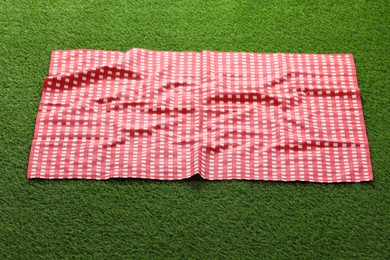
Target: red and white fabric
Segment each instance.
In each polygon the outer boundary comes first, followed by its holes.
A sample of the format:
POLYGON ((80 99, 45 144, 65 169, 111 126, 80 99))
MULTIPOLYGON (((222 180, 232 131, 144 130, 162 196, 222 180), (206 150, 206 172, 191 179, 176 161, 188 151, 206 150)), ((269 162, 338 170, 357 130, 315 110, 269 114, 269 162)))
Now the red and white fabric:
POLYGON ((184 179, 198 173, 205 179, 215 180, 236 179, 280 181, 339 182, 352 182, 369 181, 373 179, 367 138, 353 56, 349 54, 283 54, 233 53, 208 51, 196 52, 174 52, 133 49, 127 52, 88 50, 58 50, 52 53, 49 75, 44 81, 42 94, 29 161, 28 178, 62 179, 74 178, 81 179, 139 178, 169 180, 184 179))

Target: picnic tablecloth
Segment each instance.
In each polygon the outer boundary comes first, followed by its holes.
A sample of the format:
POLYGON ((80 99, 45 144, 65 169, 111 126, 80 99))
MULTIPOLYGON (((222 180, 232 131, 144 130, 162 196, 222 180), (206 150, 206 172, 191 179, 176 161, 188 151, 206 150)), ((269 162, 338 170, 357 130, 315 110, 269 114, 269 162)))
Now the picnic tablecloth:
POLYGON ((271 54, 205 51, 199 52, 175 52, 134 49, 125 52, 78 49, 52 51, 49 73, 44 82, 30 155, 27 177, 51 179, 75 178, 80 179, 137 178, 168 180, 184 179, 197 174, 208 180, 242 179, 249 180, 331 182, 352 182, 369 181, 373 179, 369 150, 353 56, 349 54, 293 54, 277 53, 271 54))

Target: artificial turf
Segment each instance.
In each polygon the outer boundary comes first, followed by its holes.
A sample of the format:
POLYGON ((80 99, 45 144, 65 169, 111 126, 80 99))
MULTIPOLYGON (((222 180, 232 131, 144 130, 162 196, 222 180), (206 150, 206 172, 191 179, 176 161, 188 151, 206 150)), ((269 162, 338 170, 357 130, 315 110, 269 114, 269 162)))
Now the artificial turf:
POLYGON ((390 148, 389 25, 389 1, 301 1, 297 0, 261 1, 235 1, 231 0, 201 1, 192 0, 174 1, 165 0, 149 1, 39 1, 1 0, 0 5, 0 242, 0 258, 26 259, 39 258, 201 258, 306 258, 381 259, 390 258, 390 148), (204 50, 231 51, 313 53, 352 53, 355 58, 372 158, 374 181, 369 183, 343 184, 326 184, 232 181, 207 181, 195 178, 183 181, 118 180, 100 181, 65 180, 60 181, 26 180, 26 170, 43 80, 47 74, 51 50, 84 48, 125 51, 134 47, 158 50, 197 51, 204 50))

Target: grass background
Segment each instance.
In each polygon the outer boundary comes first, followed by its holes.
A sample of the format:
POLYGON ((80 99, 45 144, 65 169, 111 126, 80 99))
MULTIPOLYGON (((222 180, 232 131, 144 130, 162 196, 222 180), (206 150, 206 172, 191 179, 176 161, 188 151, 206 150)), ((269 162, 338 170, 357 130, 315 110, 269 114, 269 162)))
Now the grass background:
POLYGON ((390 223, 390 154, 389 28, 389 2, 376 0, 334 1, 279 0, 249 1, 218 0, 212 1, 189 0, 177 1, 162 0, 116 1, 42 1, 0 0, 0 257, 17 259, 78 257, 89 258, 118 258, 123 257, 146 258, 344 258, 389 259, 390 223), (64 181, 26 180, 26 170, 43 80, 48 70, 51 50, 84 48, 126 51, 134 47, 161 50, 198 51, 202 50, 272 52, 323 53, 354 53, 370 145, 375 180, 371 183, 345 184, 321 184, 232 181, 207 181, 196 179, 181 181, 115 180, 103 181, 64 181))

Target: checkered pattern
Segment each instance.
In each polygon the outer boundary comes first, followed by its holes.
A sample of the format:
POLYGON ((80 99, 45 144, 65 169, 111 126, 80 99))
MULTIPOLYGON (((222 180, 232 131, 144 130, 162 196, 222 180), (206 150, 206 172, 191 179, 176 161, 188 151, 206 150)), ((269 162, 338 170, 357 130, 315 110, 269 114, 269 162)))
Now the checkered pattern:
POLYGON ((123 178, 144 178, 170 180, 187 178, 197 173, 209 180, 229 179, 326 182, 350 182, 369 181, 373 179, 363 116, 353 57, 348 54, 327 55, 291 54, 224 53, 207 51, 199 52, 171 52, 133 49, 125 53, 110 51, 82 50, 56 51, 52 53, 49 76, 45 79, 29 161, 28 178, 60 179, 65 178, 94 179, 123 178))

